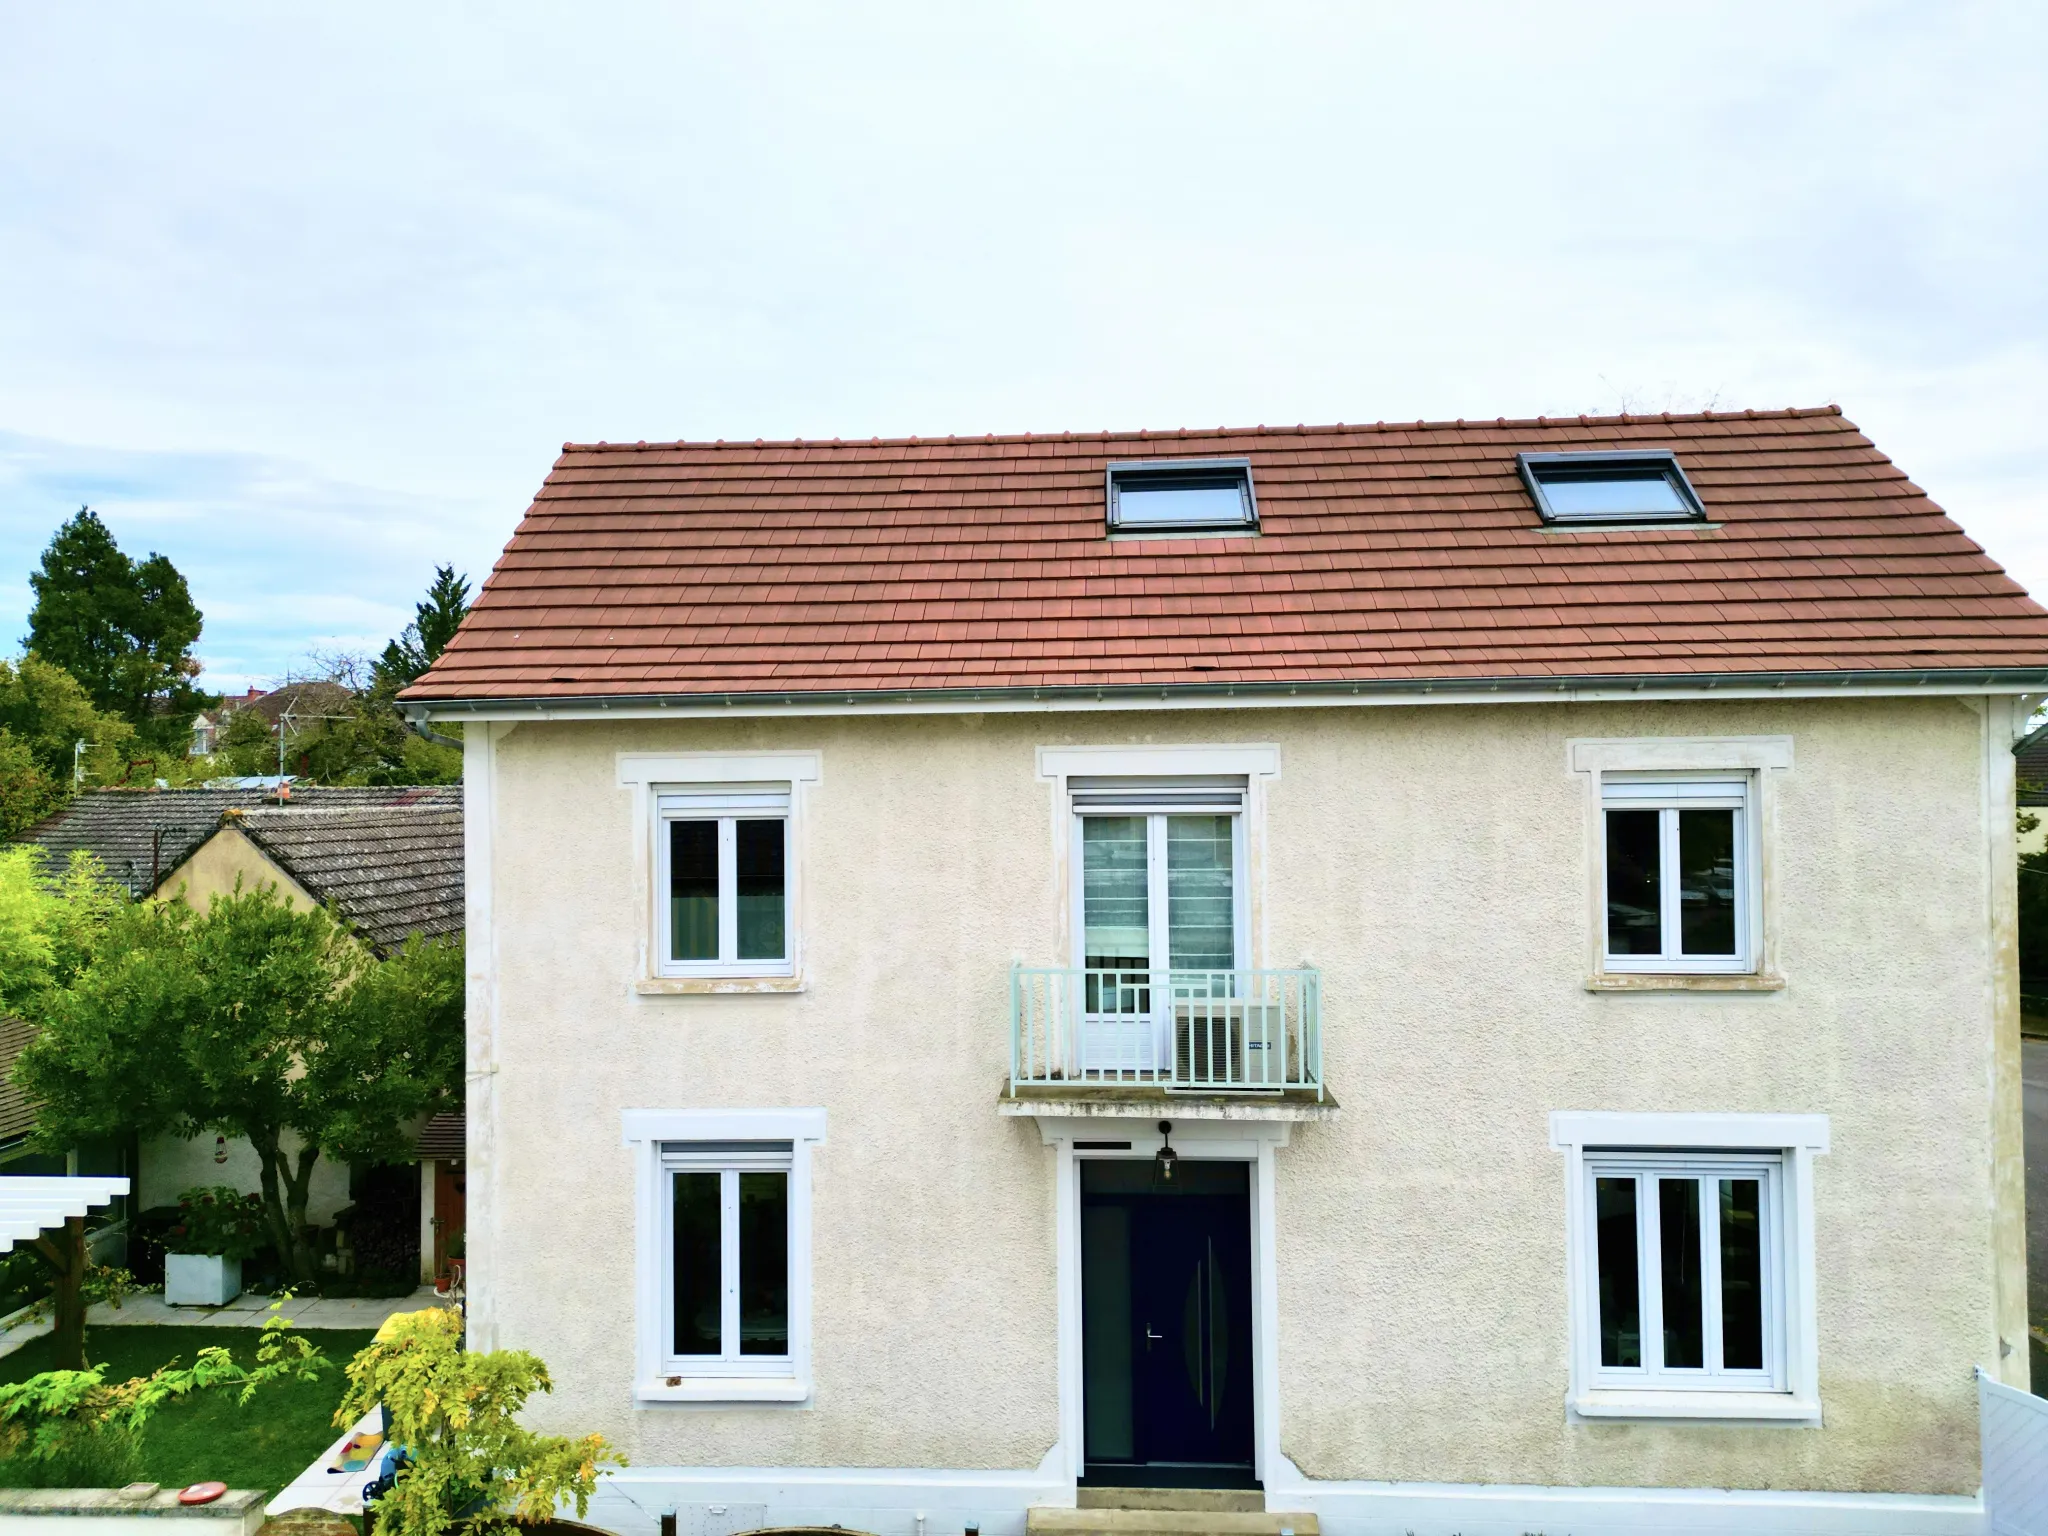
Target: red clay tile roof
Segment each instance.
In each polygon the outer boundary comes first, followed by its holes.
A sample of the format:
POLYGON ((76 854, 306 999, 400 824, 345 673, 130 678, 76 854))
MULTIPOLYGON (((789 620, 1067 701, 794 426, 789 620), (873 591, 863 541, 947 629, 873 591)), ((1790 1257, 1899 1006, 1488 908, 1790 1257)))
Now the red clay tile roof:
POLYGON ((2048 615, 1850 423, 1834 407, 1787 412, 934 440, 566 446, 451 646, 405 697, 414 701, 659 697, 919 689, 1319 683, 2048 667, 2048 615), (1673 449, 1718 528, 1547 531, 1515 472, 1518 450, 1673 449), (1256 537, 1106 538, 1104 465, 1117 460, 1228 455, 1250 458, 1263 529, 1256 537))

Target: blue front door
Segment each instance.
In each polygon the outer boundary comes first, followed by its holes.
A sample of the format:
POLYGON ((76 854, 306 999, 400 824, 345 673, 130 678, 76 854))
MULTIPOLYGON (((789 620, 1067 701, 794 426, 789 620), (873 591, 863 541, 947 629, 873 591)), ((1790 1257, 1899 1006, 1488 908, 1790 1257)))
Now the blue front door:
POLYGON ((1093 1160, 1082 1162, 1084 1421, 1087 1481, 1099 1484, 1149 1486, 1247 1486, 1254 1480, 1249 1173, 1247 1163, 1181 1161, 1167 1180, 1150 1160, 1093 1160))

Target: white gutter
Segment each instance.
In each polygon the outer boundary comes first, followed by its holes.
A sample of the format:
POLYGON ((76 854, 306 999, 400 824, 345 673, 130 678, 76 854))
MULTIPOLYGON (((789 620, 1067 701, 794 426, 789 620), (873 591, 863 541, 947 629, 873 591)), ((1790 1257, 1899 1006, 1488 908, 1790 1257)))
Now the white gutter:
POLYGON ((615 719, 701 718, 1332 707, 1389 705, 1549 703, 1666 700, 2021 695, 2048 693, 2048 668, 1941 669, 1915 670, 1583 677, 1557 679, 1499 678, 1327 682, 969 688, 434 700, 403 701, 400 709, 413 721, 562 721, 615 719))

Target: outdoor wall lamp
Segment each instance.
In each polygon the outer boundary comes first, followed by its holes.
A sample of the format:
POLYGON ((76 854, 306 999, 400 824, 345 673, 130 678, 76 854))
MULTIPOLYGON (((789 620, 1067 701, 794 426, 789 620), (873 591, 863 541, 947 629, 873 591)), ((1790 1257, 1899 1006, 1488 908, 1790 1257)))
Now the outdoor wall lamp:
POLYGON ((1163 1140, 1155 1159, 1155 1170, 1158 1177, 1162 1182, 1171 1182, 1178 1154, 1170 1143, 1171 1121, 1160 1121, 1157 1126, 1163 1140))

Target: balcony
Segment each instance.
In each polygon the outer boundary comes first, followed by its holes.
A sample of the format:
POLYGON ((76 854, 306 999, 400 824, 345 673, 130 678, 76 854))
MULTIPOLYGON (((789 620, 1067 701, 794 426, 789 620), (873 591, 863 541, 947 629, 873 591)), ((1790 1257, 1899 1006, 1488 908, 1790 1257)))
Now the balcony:
POLYGON ((1167 1095, 1269 1097, 1325 1104, 1320 1031, 1320 977, 1317 969, 1147 970, 1052 969, 1017 966, 1012 968, 1010 1101, 1098 1093, 1123 1098, 1167 1095))

